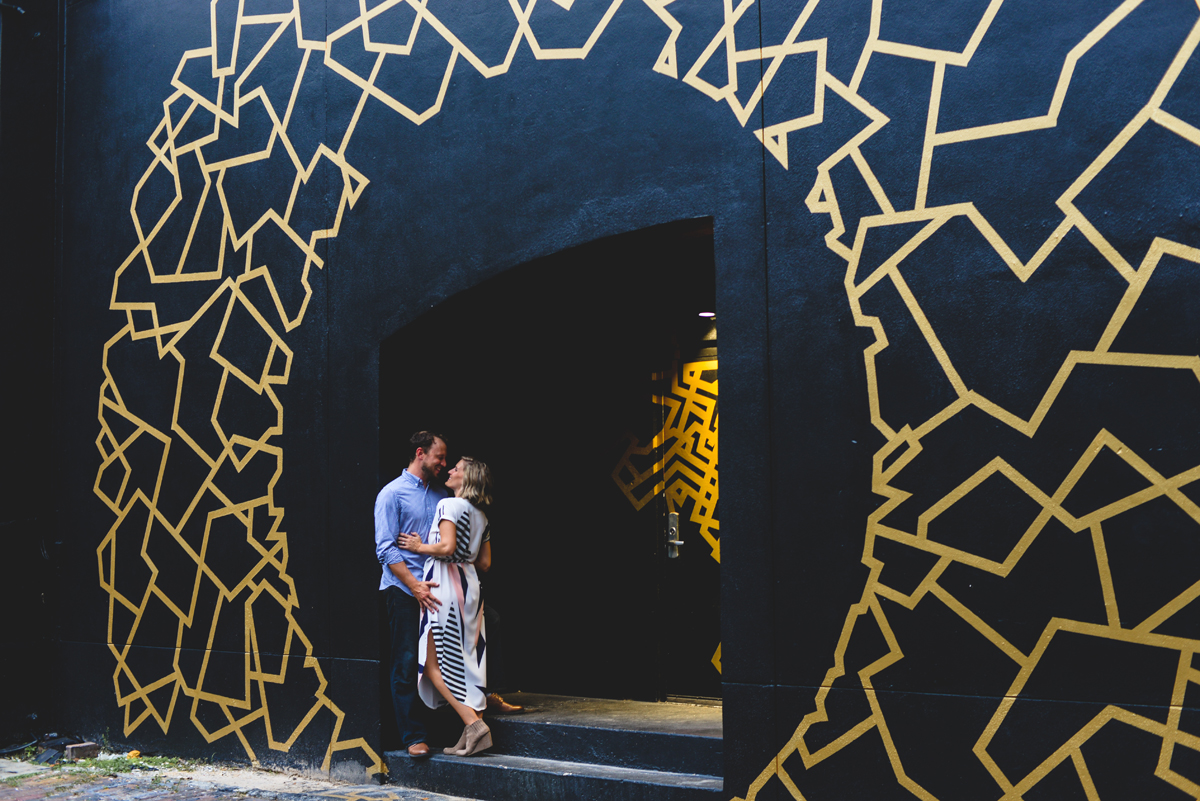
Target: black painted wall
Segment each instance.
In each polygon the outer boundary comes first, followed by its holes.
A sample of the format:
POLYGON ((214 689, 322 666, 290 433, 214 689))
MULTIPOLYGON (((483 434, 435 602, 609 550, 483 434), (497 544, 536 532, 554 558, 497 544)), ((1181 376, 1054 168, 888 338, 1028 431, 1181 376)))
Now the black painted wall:
MULTIPOLYGON (((57 499, 59 665, 101 665, 59 692, 73 726, 179 750, 372 768, 378 756, 376 577, 367 540, 379 471, 380 344, 433 307, 512 268, 584 243, 673 221, 712 217, 721 364, 723 672, 728 795, 749 798, 1024 798, 1182 796, 1197 791, 1193 606, 1197 559, 1196 326, 1197 5, 1189 0, 1128 2, 764 3, 563 3, 432 8, 413 36, 413 6, 370 4, 368 35, 355 2, 247 2, 240 27, 235 5, 81 0, 64 9, 60 267, 55 298, 54 480, 30 479, 57 499)), ((630 305, 654 303, 635 279, 627 288, 630 305)), ((561 300, 549 288, 519 313, 561 300)), ((21 369, 34 386, 44 360, 21 369)))
POLYGON ((5 389, 3 393, 5 478, 0 487, 0 538, 6 555, 0 562, 0 605, 5 621, 0 630, 0 684, 5 688, 0 705, 0 740, 24 742, 57 726, 52 714, 49 643, 56 620, 50 609, 56 595, 52 558, 58 551, 54 520, 56 472, 52 458, 54 322, 56 129, 58 107, 60 18, 57 1, 24 3, 0 11, 0 238, 4 271, 10 278, 3 292, 3 312, 0 317, 4 341, 5 389))

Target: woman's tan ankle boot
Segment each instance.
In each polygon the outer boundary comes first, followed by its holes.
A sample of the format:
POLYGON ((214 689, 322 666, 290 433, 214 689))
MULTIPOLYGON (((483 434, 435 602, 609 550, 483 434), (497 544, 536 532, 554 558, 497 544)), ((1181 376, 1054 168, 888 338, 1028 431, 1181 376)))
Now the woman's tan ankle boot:
POLYGON ((465 726, 458 742, 453 746, 443 748, 443 753, 447 755, 456 755, 465 748, 469 726, 465 726))
POLYGON ((461 756, 470 756, 481 752, 492 746, 492 739, 490 730, 484 721, 480 720, 469 725, 464 732, 466 739, 463 749, 456 753, 461 756))

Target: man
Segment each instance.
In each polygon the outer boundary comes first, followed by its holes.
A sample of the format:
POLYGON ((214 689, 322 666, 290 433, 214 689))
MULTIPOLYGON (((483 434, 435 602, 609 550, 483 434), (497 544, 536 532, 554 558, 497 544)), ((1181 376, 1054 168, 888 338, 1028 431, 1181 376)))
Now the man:
POLYGON ((390 685, 394 710, 402 744, 411 758, 430 757, 431 750, 426 742, 426 728, 418 713, 417 672, 420 614, 422 609, 435 610, 440 603, 429 590, 438 584, 421 580, 425 557, 396 547, 395 540, 401 532, 418 534, 423 542, 427 541, 437 503, 449 494, 440 484, 434 483, 446 465, 446 443, 439 435, 421 430, 410 438, 413 453, 407 469, 378 493, 374 508, 376 553, 383 570, 379 588, 385 596, 391 641, 390 685))

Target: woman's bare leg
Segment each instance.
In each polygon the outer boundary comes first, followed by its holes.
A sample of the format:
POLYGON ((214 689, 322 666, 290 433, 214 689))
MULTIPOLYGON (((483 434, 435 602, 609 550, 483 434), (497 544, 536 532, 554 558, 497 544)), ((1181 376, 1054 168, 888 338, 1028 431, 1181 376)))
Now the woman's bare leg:
POLYGON ((467 726, 482 719, 480 713, 457 700, 451 693, 445 684, 437 662, 436 648, 433 633, 431 630, 428 635, 427 650, 427 658, 425 670, 425 674, 439 693, 453 708, 467 726))

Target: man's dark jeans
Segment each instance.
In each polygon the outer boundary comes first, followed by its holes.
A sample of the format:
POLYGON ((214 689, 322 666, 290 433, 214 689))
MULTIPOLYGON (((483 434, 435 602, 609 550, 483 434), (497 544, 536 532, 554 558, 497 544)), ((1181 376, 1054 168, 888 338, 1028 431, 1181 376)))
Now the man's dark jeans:
POLYGON ((397 725, 403 747, 426 741, 426 727, 422 718, 424 705, 419 699, 417 690, 420 607, 416 599, 396 587, 387 587, 384 591, 386 601, 391 643, 391 661, 390 681, 392 700, 397 725))

